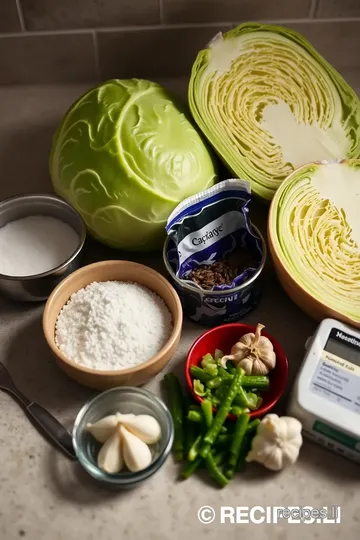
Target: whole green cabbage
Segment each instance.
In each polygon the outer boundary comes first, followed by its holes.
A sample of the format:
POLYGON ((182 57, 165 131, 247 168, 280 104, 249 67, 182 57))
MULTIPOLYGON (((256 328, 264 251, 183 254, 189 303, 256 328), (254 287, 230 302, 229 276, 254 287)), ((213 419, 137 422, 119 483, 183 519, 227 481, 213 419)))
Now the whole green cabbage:
POLYGON ((74 206, 84 219, 90 233, 98 240, 113 247, 134 250, 151 250, 159 245, 165 234, 165 223, 172 210, 184 199, 213 185, 216 178, 214 163, 204 143, 185 113, 163 87, 150 81, 133 79, 129 80, 111 80, 91 90, 72 105, 55 134, 50 159, 50 171, 55 192, 74 206))

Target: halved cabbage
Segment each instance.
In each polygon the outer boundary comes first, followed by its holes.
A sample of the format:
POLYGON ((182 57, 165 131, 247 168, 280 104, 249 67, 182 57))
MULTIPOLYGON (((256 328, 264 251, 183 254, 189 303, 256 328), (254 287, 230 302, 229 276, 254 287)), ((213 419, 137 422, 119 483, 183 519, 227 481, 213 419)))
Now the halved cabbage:
POLYGON ((270 200, 281 183, 297 167, 313 161, 360 157, 360 103, 355 93, 333 67, 320 56, 306 39, 296 32, 280 26, 246 23, 224 34, 218 34, 205 50, 200 51, 193 66, 189 87, 189 105, 195 120, 217 152, 236 176, 250 180, 253 192, 266 199, 270 200))
POLYGON ((296 171, 281 185, 272 201, 268 222, 270 247, 278 274, 286 291, 303 309, 316 318, 333 316, 356 326, 360 326, 360 160, 349 160, 340 162, 326 163, 318 163, 304 166, 296 171))

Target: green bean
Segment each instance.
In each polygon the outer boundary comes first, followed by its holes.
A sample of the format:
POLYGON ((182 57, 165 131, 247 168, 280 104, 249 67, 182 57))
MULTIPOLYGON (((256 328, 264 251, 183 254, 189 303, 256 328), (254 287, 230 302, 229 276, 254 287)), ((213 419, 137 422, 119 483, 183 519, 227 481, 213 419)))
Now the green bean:
POLYGON ((193 461, 197 458, 202 441, 202 434, 199 434, 195 440, 189 451, 188 456, 188 460, 192 462, 193 461))
POLYGON ((203 420, 202 413, 194 410, 190 410, 188 413, 187 418, 189 421, 197 423, 201 423, 203 420))
POLYGON ((241 384, 241 380, 244 374, 244 370, 240 368, 237 368, 233 379, 226 395, 219 408, 210 428, 208 430, 204 437, 204 444, 201 450, 200 455, 205 458, 209 452, 211 446, 214 442, 220 431, 222 426, 223 425, 230 410, 234 399, 238 392, 241 384))
POLYGON ((238 417, 235 428, 235 432, 230 446, 229 453, 229 458, 228 463, 230 471, 231 477, 233 476, 239 457, 240 451, 249 421, 250 417, 249 414, 244 414, 238 417))
POLYGON ((224 425, 221 427, 220 434, 223 433, 227 433, 228 430, 226 426, 224 425))
POLYGON ((209 429, 212 424, 213 420, 213 409, 212 411, 213 406, 211 402, 212 401, 206 400, 204 399, 201 404, 201 408, 203 415, 203 416, 205 423, 206 428, 209 429))
POLYGON ((262 400, 263 399, 256 394, 248 392, 246 392, 246 397, 248 404, 249 405, 247 405, 250 410, 257 410, 261 404, 262 400))
POLYGON ((214 455, 214 460, 216 465, 219 466, 223 464, 227 456, 227 452, 228 453, 226 450, 222 450, 215 454, 214 455))
POLYGON ((245 436, 240 451, 237 464, 235 469, 239 472, 241 472, 245 469, 246 463, 246 458, 251 448, 252 438, 252 436, 246 435, 245 436))
POLYGON ((249 423, 247 427, 247 433, 251 433, 251 432, 255 431, 260 423, 260 419, 255 419, 249 423))
POLYGON ((240 407, 235 405, 236 406, 232 406, 230 411, 231 411, 232 414, 236 416, 239 416, 245 413, 249 412, 249 408, 244 407, 240 407))
POLYGON ((201 413, 201 407, 197 405, 190 403, 188 407, 188 410, 191 411, 196 411, 200 413, 201 413))
POLYGON ((217 376, 214 378, 213 378, 206 383, 207 388, 211 389, 215 389, 219 387, 223 384, 225 380, 223 377, 217 376))
POLYGON ((184 425, 185 437, 185 455, 187 455, 199 432, 199 424, 190 420, 189 420, 188 416, 191 411, 194 411, 200 414, 200 418, 202 418, 201 411, 200 407, 192 403, 192 399, 187 393, 184 398, 185 404, 184 412, 185 416, 184 421, 185 427, 184 425))
POLYGON ((233 374, 229 373, 229 371, 228 371, 222 367, 219 367, 218 370, 219 376, 221 376, 226 380, 231 380, 233 378, 233 374))
POLYGON ((269 387, 269 377, 267 376, 244 376, 242 382, 242 386, 248 388, 252 388, 262 390, 267 390, 269 387))
POLYGON ((201 367, 203 368, 210 363, 216 363, 216 362, 213 356, 209 353, 207 353, 202 359, 201 363, 201 367))
POLYGON ((206 383, 213 378, 209 373, 206 373, 203 369, 198 366, 194 365, 193 364, 190 368, 190 372, 192 376, 196 379, 200 380, 202 383, 206 383))
POLYGON ((227 361, 226 365, 226 369, 232 376, 235 372, 235 368, 236 369, 233 363, 229 360, 230 361, 227 361))
POLYGON ((211 396, 211 400, 214 406, 217 407, 219 404, 220 406, 221 401, 220 399, 213 395, 211 396))
POLYGON ((200 458, 196 458, 194 461, 188 462, 188 463, 181 473, 181 476, 186 479, 190 477, 198 468, 201 464, 203 460, 199 457, 200 458))
POLYGON ((228 391, 229 386, 225 385, 223 385, 216 389, 215 390, 213 395, 218 399, 221 401, 224 399, 228 391))
POLYGON ((228 483, 228 479, 226 478, 218 467, 215 461, 214 457, 210 451, 206 456, 205 460, 208 471, 210 475, 221 487, 225 487, 228 483))
POLYGON ((216 439, 215 443, 214 441, 214 446, 218 447, 219 446, 228 446, 230 443, 232 439, 232 435, 223 433, 220 433, 216 439))
POLYGON ((200 424, 194 422, 189 420, 187 417, 185 420, 186 424, 185 437, 185 455, 189 455, 188 454, 199 433, 199 430, 200 424))
POLYGON ((167 373, 164 378, 167 390, 169 402, 169 406, 172 416, 174 424, 174 436, 173 451, 176 459, 181 460, 184 458, 184 409, 183 396, 178 378, 172 373, 167 373))
POLYGON ((208 374, 212 377, 216 377, 218 374, 218 366, 214 363, 208 363, 204 368, 204 372, 208 374))

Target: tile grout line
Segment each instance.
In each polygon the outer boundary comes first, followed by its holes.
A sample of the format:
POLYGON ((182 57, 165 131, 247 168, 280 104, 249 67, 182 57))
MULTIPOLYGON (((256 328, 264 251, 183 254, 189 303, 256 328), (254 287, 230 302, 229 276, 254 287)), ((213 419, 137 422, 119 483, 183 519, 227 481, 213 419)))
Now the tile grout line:
POLYGON ((22 33, 26 31, 25 22, 22 9, 20 2, 20 0, 15 0, 16 7, 20 24, 21 29, 22 33))
POLYGON ((309 16, 312 20, 313 19, 317 16, 316 15, 319 2, 319 0, 311 0, 311 3, 309 12, 309 16))
MULTIPOLYGON (((245 21, 232 22, 226 21, 220 21, 212 23, 186 23, 166 24, 131 26, 105 27, 96 28, 92 27, 84 29, 82 28, 51 30, 44 30, 20 32, 0 33, 0 38, 10 38, 14 37, 59 35, 90 34, 94 32, 98 33, 119 32, 139 32, 152 30, 153 31, 179 29, 197 29, 212 28, 216 29, 220 27, 235 27, 245 21)), ((335 23, 344 24, 352 22, 356 23, 360 23, 360 17, 337 17, 329 19, 312 19, 308 18, 296 19, 258 20, 258 22, 264 24, 278 24, 282 25, 291 24, 303 24, 307 25, 328 24, 335 23)))
POLYGON ((99 54, 98 39, 96 30, 95 29, 92 33, 93 43, 93 49, 95 60, 95 67, 99 81, 101 81, 101 76, 100 61, 99 54))

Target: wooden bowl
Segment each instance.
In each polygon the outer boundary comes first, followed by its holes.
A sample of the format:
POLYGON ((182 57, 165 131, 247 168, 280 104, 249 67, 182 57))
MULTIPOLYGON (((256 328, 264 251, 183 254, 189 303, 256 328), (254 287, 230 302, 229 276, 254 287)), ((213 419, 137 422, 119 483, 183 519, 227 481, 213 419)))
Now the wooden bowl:
POLYGON ((181 336, 182 324, 182 307, 177 293, 168 281, 157 272, 150 268, 133 262, 116 260, 99 262, 83 267, 64 279, 54 290, 47 301, 43 316, 43 329, 46 341, 51 350, 59 367, 69 376, 81 384, 99 390, 103 390, 119 386, 138 386, 144 384, 164 368, 176 351, 181 336), (91 369, 76 363, 65 356, 55 343, 55 324, 62 307, 66 304, 72 294, 93 282, 113 281, 115 280, 136 282, 157 293, 165 302, 173 317, 173 330, 167 342, 159 352, 147 361, 134 367, 121 370, 106 371, 91 369))

